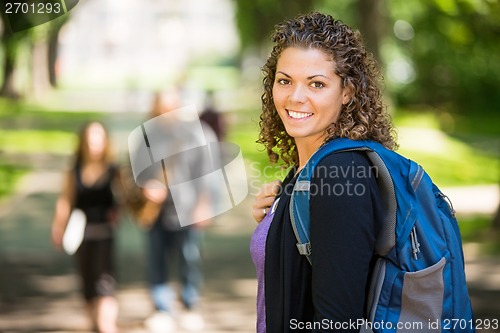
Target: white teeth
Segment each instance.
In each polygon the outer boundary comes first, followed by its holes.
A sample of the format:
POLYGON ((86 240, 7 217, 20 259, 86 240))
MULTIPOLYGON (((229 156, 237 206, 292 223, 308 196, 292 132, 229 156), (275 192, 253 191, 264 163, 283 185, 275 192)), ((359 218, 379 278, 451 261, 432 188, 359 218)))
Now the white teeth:
POLYGON ((292 111, 288 111, 288 115, 292 118, 296 119, 300 119, 308 117, 312 115, 312 113, 296 112, 292 111))

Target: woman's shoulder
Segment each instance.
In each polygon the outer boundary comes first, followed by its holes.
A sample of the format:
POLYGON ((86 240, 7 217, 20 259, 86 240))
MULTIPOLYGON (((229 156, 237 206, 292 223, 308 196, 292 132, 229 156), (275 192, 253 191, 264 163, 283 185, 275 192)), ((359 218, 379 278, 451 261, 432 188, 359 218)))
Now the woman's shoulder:
POLYGON ((372 164, 371 163, 368 157, 365 152, 361 151, 341 151, 343 152, 338 152, 330 154, 322 159, 318 164, 318 166, 326 166, 333 165, 331 166, 340 165, 364 165, 368 166, 372 164))
POLYGON ((340 183, 347 183, 356 184, 361 183, 366 184, 371 183, 376 184, 376 180, 378 175, 378 169, 370 161, 368 156, 363 151, 346 151, 328 155, 321 161, 318 164, 313 171, 311 181, 316 184, 320 184, 329 183, 330 185, 340 183))

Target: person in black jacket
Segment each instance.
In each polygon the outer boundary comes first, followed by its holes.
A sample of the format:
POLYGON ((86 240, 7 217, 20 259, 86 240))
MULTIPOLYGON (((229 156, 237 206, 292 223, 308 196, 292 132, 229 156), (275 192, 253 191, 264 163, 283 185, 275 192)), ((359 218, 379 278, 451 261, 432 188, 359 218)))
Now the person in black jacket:
POLYGON ((330 155, 323 159, 313 172, 310 201, 312 265, 298 251, 290 220, 290 196, 298 173, 315 151, 328 141, 343 137, 355 140, 375 140, 390 149, 396 148, 391 121, 386 111, 378 84, 380 77, 375 61, 362 44, 360 34, 329 15, 313 12, 278 24, 273 37, 274 47, 263 69, 265 75, 259 138, 258 142, 264 145, 271 162, 281 161, 291 170, 284 180, 264 185, 253 204, 252 215, 259 222, 251 241, 251 252, 258 274, 259 286, 257 298, 257 332, 359 332, 358 322, 367 316, 364 308, 369 279, 375 257, 374 246, 383 216, 379 191, 374 170, 367 156, 361 152, 344 152, 330 155), (271 204, 278 198, 279 202, 271 208, 271 204))

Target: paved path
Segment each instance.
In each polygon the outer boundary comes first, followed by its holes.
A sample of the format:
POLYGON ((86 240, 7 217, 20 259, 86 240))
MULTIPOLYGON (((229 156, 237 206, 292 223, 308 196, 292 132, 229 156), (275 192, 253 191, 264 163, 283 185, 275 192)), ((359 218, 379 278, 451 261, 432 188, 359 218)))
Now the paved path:
MULTIPOLYGON (((60 176, 59 172, 65 164, 65 160, 40 157, 26 163, 35 163, 36 171, 23 179, 16 194, 0 203, 0 332, 88 332, 89 328, 78 292, 77 280, 70 257, 53 250, 49 242, 49 231, 55 199, 60 187, 60 176)), ((248 212, 251 202, 250 197, 237 208, 221 216, 206 234, 204 253, 205 283, 200 311, 206 322, 205 332, 254 332, 255 312, 254 308, 256 285, 254 270, 248 252, 249 239, 254 226, 248 212)), ((152 311, 144 279, 145 266, 144 259, 144 241, 142 231, 125 219, 119 232, 118 253, 120 284, 118 295, 120 306, 119 324, 122 332, 145 332, 143 321, 152 311)), ((478 318, 500 319, 500 258, 482 256, 479 244, 465 244, 468 277, 474 309, 478 318)), ((498 187, 490 187, 480 190, 481 197, 498 196, 498 187)), ((455 192, 456 198, 470 194, 470 189, 455 192)), ((483 330, 480 332, 495 332, 500 330, 483 330)))

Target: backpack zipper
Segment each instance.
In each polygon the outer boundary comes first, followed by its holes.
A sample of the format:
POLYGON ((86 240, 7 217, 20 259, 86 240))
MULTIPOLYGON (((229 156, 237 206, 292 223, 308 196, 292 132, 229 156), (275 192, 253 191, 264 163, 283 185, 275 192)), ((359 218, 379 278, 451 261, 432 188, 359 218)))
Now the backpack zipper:
POLYGON ((451 201, 448 196, 439 191, 437 194, 441 197, 443 198, 443 199, 447 204, 450 210, 451 215, 455 218, 456 211, 455 210, 451 201))
POLYGON ((418 253, 420 253, 420 243, 418 242, 417 231, 416 233, 416 228, 414 225, 410 233, 410 235, 412 246, 412 252, 415 260, 418 260, 418 253))

